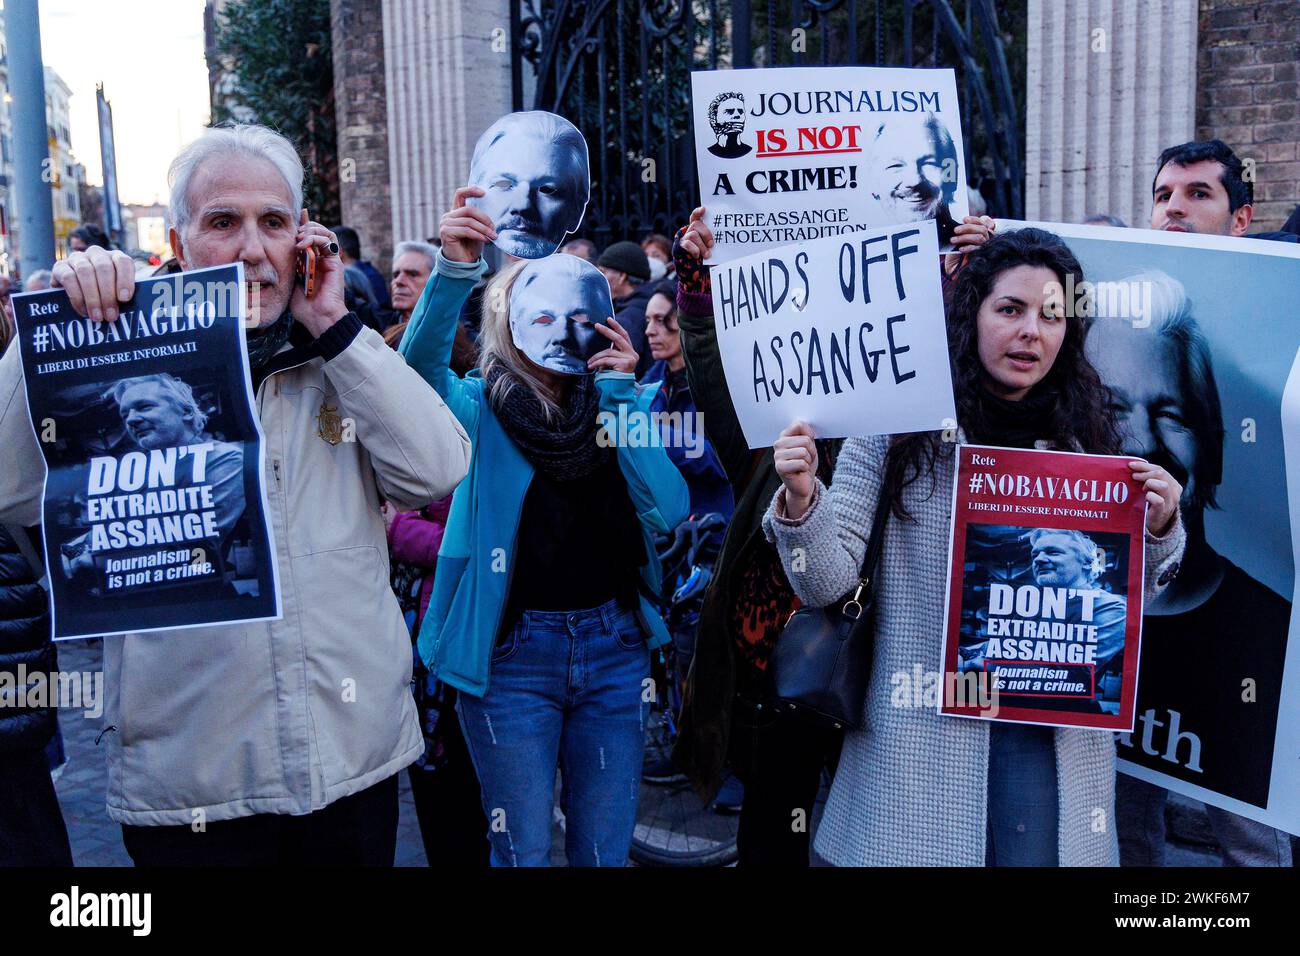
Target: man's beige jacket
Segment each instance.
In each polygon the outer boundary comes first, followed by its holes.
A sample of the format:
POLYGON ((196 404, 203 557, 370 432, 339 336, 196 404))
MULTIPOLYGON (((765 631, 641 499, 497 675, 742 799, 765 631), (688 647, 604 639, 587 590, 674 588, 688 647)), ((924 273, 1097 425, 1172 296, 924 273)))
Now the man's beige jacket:
MULTIPOLYGON (((305 814, 388 778, 420 756, 423 742, 410 690, 412 644, 391 588, 381 496, 405 511, 448 495, 467 472, 471 442, 437 393, 370 329, 363 329, 328 363, 318 356, 270 375, 258 388, 256 405, 265 437, 267 495, 279 570, 283 618, 269 622, 105 637, 104 641, 105 728, 109 817, 135 825, 192 825, 261 813, 305 814)), ((45 464, 29 420, 17 343, 0 359, 0 522, 38 525, 45 464)))

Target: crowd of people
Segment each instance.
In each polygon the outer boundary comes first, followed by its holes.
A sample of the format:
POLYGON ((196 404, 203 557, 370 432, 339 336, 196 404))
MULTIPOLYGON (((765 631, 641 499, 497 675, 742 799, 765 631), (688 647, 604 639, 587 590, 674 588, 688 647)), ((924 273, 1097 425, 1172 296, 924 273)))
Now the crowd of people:
MULTIPOLYGON (((105 638, 107 809, 136 865, 393 864, 400 772, 406 770, 431 866, 547 865, 558 771, 570 865, 621 866, 628 856, 643 773, 651 652, 673 641, 656 600, 664 587, 655 541, 689 519, 718 515, 718 554, 692 643, 674 763, 718 809, 738 811, 740 865, 809 865, 813 806, 825 773, 833 779, 815 850, 832 865, 1108 865, 1159 862, 1159 788, 1117 776, 1114 737, 1095 731, 940 718, 933 710, 891 707, 888 674, 939 667, 951 508, 952 445, 933 433, 826 441, 794 421, 770 450, 749 449, 727 389, 714 326, 708 267, 714 240, 702 207, 674 233, 606 245, 575 237, 560 247, 563 269, 540 274, 534 261, 484 255, 499 237, 474 185, 458 189, 434 237, 397 243, 387 279, 364 257, 357 229, 311 222, 302 206, 303 165, 290 143, 264 127, 213 128, 178 153, 170 172, 171 272, 242 261, 259 326, 247 330, 249 369, 274 474, 267 487, 285 614, 274 622, 105 638), (829 605, 854 585, 881 498, 890 501, 877 591, 878 647, 863 731, 837 732, 775 709, 765 671, 783 626, 797 607, 829 605), (607 311, 585 375, 558 372, 521 345, 514 326, 528 307, 547 310, 545 335, 573 335, 578 318, 535 303, 559 282, 607 311), (598 423, 604 414, 668 422, 658 443, 611 442, 598 423), (317 437, 315 417, 326 398, 356 423, 356 441, 341 451, 317 437), (308 299, 295 279, 295 257, 310 246, 320 257, 319 291, 308 299), (1096 807, 1118 823, 1096 827, 1096 807)), ((1186 477, 1138 442, 1101 380, 1087 320, 1057 310, 1048 289, 1083 280, 1081 265, 1058 236, 1032 228, 998 236, 993 219, 973 215, 952 227, 953 252, 934 265, 943 282, 960 441, 1140 456, 1130 467, 1147 496, 1145 600, 1155 601, 1183 575, 1203 573, 1201 525, 1186 477)), ((0 334, 0 669, 55 669, 39 556, 42 459, 27 413, 7 280, 0 280, 7 319, 0 334)), ((45 751, 58 728, 52 711, 0 708, 0 865, 71 864, 45 751)), ((1149 228, 1229 236, 1247 235, 1253 191, 1233 150, 1214 140, 1166 149, 1155 165, 1149 228)), ((136 286, 134 262, 93 230, 80 230, 70 254, 23 285, 63 288, 76 312, 111 321, 136 286)), ((1210 815, 1227 863, 1290 866, 1287 835, 1221 810, 1210 815)))

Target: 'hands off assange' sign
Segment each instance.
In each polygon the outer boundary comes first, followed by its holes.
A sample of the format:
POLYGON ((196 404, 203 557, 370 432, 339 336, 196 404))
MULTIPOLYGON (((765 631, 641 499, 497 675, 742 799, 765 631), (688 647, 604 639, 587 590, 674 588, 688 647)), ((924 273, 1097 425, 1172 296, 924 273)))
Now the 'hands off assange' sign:
POLYGON ((254 411, 244 332, 245 301, 242 263, 137 282, 135 295, 115 320, 101 322, 75 314, 63 289, 14 296, 29 411, 47 467, 43 498, 43 528, 55 639, 270 619, 280 615, 277 576, 262 473, 262 431, 254 411))
POLYGON ((954 71, 947 69, 911 69, 868 67, 817 67, 697 72, 692 74, 693 122, 701 200, 708 209, 716 241, 713 261, 720 262, 767 248, 853 232, 870 227, 935 219, 941 246, 948 247, 952 231, 968 212, 963 143, 954 71))
POLYGON ((771 446, 782 430, 795 420, 807 421, 821 438, 927 431, 946 427, 955 417, 940 280, 935 224, 921 221, 784 247, 730 261, 710 271, 718 343, 729 390, 750 448, 771 446))

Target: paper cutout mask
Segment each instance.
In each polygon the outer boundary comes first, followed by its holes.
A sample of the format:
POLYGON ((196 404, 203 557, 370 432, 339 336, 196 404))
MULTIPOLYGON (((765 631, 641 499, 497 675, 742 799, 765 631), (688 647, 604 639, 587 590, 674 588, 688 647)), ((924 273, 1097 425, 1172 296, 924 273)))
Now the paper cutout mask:
POLYGON ((566 374, 586 374, 588 359, 611 344, 597 329, 595 324, 604 324, 613 313, 612 299, 606 278, 591 264, 575 256, 559 254, 528 263, 512 283, 509 301, 509 320, 513 342, 531 361, 553 371, 566 374))
POLYGON ((587 145, 580 131, 564 118, 544 110, 506 114, 481 135, 472 154, 469 183, 485 190, 486 196, 470 198, 469 204, 486 212, 492 219, 498 238, 495 245, 504 252, 521 258, 540 259, 553 253, 569 234, 579 229, 589 196, 590 182, 587 145))

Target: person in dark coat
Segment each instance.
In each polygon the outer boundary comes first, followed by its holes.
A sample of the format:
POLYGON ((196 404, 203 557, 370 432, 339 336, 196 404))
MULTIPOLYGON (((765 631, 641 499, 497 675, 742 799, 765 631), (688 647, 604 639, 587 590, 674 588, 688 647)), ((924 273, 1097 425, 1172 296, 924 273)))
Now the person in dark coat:
POLYGON ((649 281, 651 272, 648 257, 636 242, 622 241, 613 244, 600 254, 596 264, 609 283, 616 319, 627 333, 640 358, 636 371, 638 379, 644 375, 652 360, 646 337, 646 306, 654 290, 654 284, 649 281))
POLYGON ((22 683, 31 684, 31 674, 51 674, 57 669, 56 654, 50 638, 50 620, 46 593, 23 550, 35 555, 38 537, 23 529, 0 524, 0 740, 0 866, 71 866, 73 862, 66 827, 60 810, 44 748, 53 739, 58 728, 56 711, 50 706, 17 706, 17 687, 22 683), (15 535, 24 535, 23 549, 15 535))

